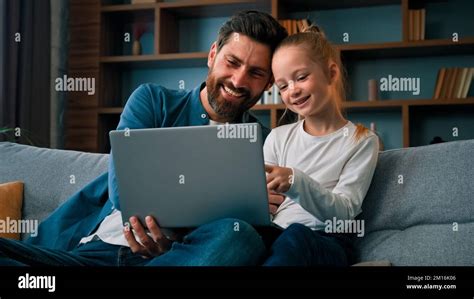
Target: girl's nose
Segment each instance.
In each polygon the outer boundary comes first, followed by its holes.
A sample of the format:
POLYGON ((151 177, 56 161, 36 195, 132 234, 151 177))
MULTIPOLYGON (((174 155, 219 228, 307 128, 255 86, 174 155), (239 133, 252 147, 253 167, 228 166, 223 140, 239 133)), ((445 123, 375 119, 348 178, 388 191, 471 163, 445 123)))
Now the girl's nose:
POLYGON ((301 93, 301 89, 294 84, 290 84, 288 88, 289 88, 290 97, 293 98, 297 98, 301 93))

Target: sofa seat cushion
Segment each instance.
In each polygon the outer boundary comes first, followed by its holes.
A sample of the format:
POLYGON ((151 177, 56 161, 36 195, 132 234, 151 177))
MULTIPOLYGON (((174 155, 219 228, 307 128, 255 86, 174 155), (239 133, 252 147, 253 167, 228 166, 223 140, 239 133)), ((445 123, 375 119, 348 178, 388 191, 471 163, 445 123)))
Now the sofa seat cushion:
POLYGON ((358 248, 357 254, 358 260, 369 261, 376 260, 374 261, 388 260, 394 266, 474 266, 474 259, 472 259, 472 241, 466 239, 467 236, 474 236, 474 223, 460 223, 456 226, 451 223, 444 224, 416 225, 403 230, 384 230, 371 233, 362 239, 356 238, 354 247, 358 248))

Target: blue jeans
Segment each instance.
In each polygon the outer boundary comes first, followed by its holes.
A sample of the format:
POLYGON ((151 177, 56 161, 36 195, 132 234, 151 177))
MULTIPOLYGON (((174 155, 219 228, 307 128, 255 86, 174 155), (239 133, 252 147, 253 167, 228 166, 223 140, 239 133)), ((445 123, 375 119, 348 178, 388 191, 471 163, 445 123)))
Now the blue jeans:
POLYGON ((269 249, 266 260, 263 262, 263 266, 334 266, 343 267, 350 265, 350 257, 351 249, 349 237, 335 234, 328 234, 321 231, 313 231, 309 228, 299 223, 292 224, 278 235, 274 236, 274 240, 269 249))
POLYGON ((182 242, 174 242, 168 252, 155 258, 147 259, 131 252, 130 248, 106 243, 99 240, 81 244, 72 251, 53 250, 23 243, 19 241, 0 238, 0 265, 19 266, 247 266, 258 265, 265 253, 265 246, 260 236, 252 226, 240 220, 229 218, 215 221, 199 227, 184 237, 182 242))

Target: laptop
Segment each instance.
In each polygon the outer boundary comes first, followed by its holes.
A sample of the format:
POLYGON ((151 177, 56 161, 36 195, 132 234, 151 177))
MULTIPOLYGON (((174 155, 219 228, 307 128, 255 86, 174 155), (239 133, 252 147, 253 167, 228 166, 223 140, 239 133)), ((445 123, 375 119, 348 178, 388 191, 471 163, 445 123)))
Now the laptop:
POLYGON ((162 228, 185 228, 196 227, 223 218, 237 218, 255 226, 271 226, 271 217, 269 212, 262 144, 263 140, 260 124, 255 123, 248 124, 229 124, 213 126, 198 126, 163 128, 114 130, 109 133, 118 187, 120 206, 124 225, 128 225, 128 219, 132 216, 137 216, 143 224, 147 214, 153 216, 162 228))

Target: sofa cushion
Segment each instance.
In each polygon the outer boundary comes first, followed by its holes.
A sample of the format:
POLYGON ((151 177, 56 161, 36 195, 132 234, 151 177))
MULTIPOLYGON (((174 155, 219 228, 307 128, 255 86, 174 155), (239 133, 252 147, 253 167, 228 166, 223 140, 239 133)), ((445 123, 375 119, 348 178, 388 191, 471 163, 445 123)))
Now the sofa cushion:
MULTIPOLYGON (((0 183, 20 180, 24 182, 24 198, 22 214, 24 219, 38 220, 40 222, 51 213, 63 202, 99 175, 107 171, 108 154, 97 154, 74 151, 49 149, 4 142, 0 142, 0 183)), ((27 236, 22 235, 22 240, 27 236)))
POLYGON ((21 211, 23 199, 23 183, 19 181, 0 184, 0 237, 13 239, 20 240, 20 234, 18 228, 14 231, 10 231, 10 221, 14 221, 18 223, 19 220, 21 220, 21 211))
POLYGON ((474 265, 474 256, 468 250, 474 248, 474 160, 474 139, 426 146, 385 151, 380 154, 372 182, 362 206, 363 212, 358 218, 365 220, 365 237, 355 239, 356 254, 359 262, 377 259, 388 260, 394 265, 474 265))

